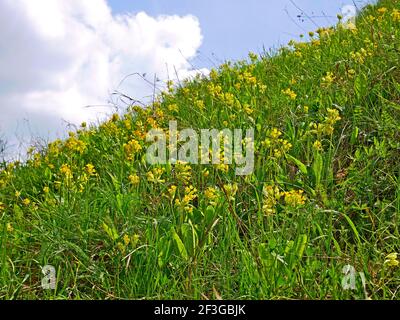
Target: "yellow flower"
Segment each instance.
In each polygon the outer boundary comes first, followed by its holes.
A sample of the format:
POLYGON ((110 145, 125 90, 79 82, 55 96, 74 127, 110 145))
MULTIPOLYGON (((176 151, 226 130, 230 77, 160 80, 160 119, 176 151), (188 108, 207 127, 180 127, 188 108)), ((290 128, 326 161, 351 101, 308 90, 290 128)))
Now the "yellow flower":
POLYGON ((94 165, 89 163, 89 164, 86 165, 85 168, 86 173, 90 176, 92 176, 96 175, 96 171, 94 165))
POLYGON ((306 198, 307 197, 303 196, 304 191, 302 190, 297 190, 299 191, 291 190, 293 191, 285 192, 283 193, 284 197, 286 205, 287 205, 294 208, 305 204, 306 198))
POLYGON ((128 178, 129 182, 133 185, 138 185, 140 183, 140 179, 138 175, 134 174, 135 175, 130 175, 128 178))
POLYGON ((117 122, 120 118, 118 114, 113 114, 111 120, 113 122, 117 122))
POLYGON ((26 198, 27 199, 23 199, 22 203, 26 206, 28 206, 32 203, 31 202, 30 200, 26 198))
POLYGON ((400 21, 400 10, 396 9, 393 9, 392 13, 391 15, 394 21, 400 21))
POLYGON ((20 191, 16 191, 15 193, 15 197, 18 198, 21 196, 21 192, 20 191))
POLYGON ((47 186, 46 185, 43 189, 43 191, 46 195, 47 194, 50 192, 50 188, 47 186))
POLYGON ((194 104, 194 106, 198 109, 203 110, 205 106, 203 101, 201 100, 196 100, 194 104))
POLYGON ((238 186, 235 182, 234 184, 225 184, 223 187, 227 197, 228 197, 228 200, 233 201, 235 200, 235 196, 238 191, 238 186))
POLYGON ((397 267, 400 263, 398 259, 397 258, 398 254, 396 253, 392 253, 388 255, 387 254, 384 264, 389 266, 390 267, 397 267))
POLYGON ((303 109, 305 113, 308 113, 309 111, 309 107, 308 106, 304 106, 303 109))
POLYGON ((262 212, 266 215, 271 215, 275 213, 276 213, 276 205, 281 196, 279 189, 277 186, 269 185, 264 185, 263 190, 263 201, 262 212))
POLYGON ((168 110, 172 112, 178 112, 179 110, 179 108, 177 104, 172 104, 168 106, 168 110))
POLYGON ((133 160, 135 155, 141 151, 142 151, 142 147, 138 141, 134 139, 123 145, 125 152, 126 156, 129 161, 131 161, 133 160))
POLYGON ((322 151, 323 150, 322 145, 322 143, 318 140, 316 141, 315 141, 313 145, 314 149, 318 151, 322 151))
POLYGON ((189 213, 193 212, 193 207, 191 203, 196 197, 197 199, 197 189, 192 186, 190 186, 185 188, 185 194, 182 200, 177 199, 175 200, 175 204, 180 208, 184 210, 189 213))
POLYGON ((186 163, 178 160, 175 166, 176 178, 181 182, 184 184, 186 184, 190 181, 192 174, 192 168, 186 163))
POLYGON ((127 246, 129 245, 131 240, 129 236, 126 234, 123 236, 123 240, 126 247, 127 246))
POLYGON ((172 200, 175 197, 177 189, 177 186, 173 185, 168 189, 168 198, 172 200))
POLYGON ((5 204, 1 202, 0 203, 0 212, 4 210, 5 210, 5 204))
POLYGON ((378 13, 380 13, 382 15, 386 13, 388 9, 385 7, 380 8, 378 9, 378 13))
POLYGON ((217 200, 219 196, 218 194, 218 190, 216 188, 212 187, 208 187, 205 191, 204 193, 205 197, 213 207, 214 206, 217 204, 216 201, 217 200))
POLYGON ((282 93, 288 96, 290 99, 295 100, 297 96, 297 95, 294 91, 289 88, 285 90, 282 90, 282 93))
POLYGON ((63 164, 60 169, 60 173, 68 180, 72 178, 73 176, 72 171, 69 165, 65 164, 63 164))
POLYGON ((252 113, 253 115, 254 110, 255 109, 253 109, 248 105, 246 104, 243 108, 246 113, 246 114, 250 116, 252 113))
POLYGON ((10 233, 14 231, 14 229, 12 225, 10 224, 12 223, 7 223, 6 228, 7 232, 9 232, 10 233))
POLYGON ((163 168, 154 168, 153 170, 148 172, 146 175, 147 177, 147 181, 153 183, 165 183, 165 179, 161 179, 162 176, 165 171, 165 169, 163 168))
POLYGON ((283 133, 276 128, 273 128, 270 134, 270 136, 272 139, 276 139, 279 138, 282 134, 283 133))
POLYGON ((209 176, 210 172, 206 169, 205 168, 202 172, 203 177, 206 178, 209 176))
POLYGON ((220 171, 224 173, 228 173, 229 171, 229 166, 228 164, 220 163, 221 164, 216 164, 215 166, 216 170, 220 171))
POLYGON ((328 87, 334 82, 335 78, 334 74, 331 72, 327 72, 326 76, 322 78, 322 84, 323 86, 328 87))

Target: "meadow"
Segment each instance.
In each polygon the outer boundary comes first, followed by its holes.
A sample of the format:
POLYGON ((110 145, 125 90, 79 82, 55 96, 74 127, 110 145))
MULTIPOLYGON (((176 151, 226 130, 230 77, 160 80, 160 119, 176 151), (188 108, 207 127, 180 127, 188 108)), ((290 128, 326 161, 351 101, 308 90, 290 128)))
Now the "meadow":
POLYGON ((353 24, 338 16, 337 26, 319 29, 305 36, 311 39, 298 42, 294 41, 274 52, 250 53, 246 61, 227 62, 212 70, 209 76, 172 83, 145 108, 133 105, 125 112, 97 125, 84 123, 65 140, 57 140, 42 148, 32 147, 25 161, 0 164, 0 299, 400 299, 400 271, 398 254, 400 250, 400 166, 400 0, 381 0, 377 5, 364 8, 353 24), (251 175, 235 175, 236 164, 194 165, 183 162, 151 165, 146 161, 146 133, 156 128, 167 133, 170 121, 176 121, 179 128, 254 129, 255 164, 251 175), (42 268, 47 265, 55 266, 55 289, 44 290, 42 268))

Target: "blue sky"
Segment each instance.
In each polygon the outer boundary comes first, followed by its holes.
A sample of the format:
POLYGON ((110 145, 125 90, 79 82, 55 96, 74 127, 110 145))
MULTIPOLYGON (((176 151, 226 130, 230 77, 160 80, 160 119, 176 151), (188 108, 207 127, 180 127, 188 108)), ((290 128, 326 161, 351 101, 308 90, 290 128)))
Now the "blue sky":
MULTIPOLYGON (((114 13, 122 13, 144 11, 150 15, 173 14, 181 15, 192 14, 199 19, 202 32, 204 37, 199 56, 195 61, 199 67, 210 65, 208 57, 218 64, 219 60, 244 58, 249 51, 262 52, 263 46, 267 49, 287 43, 291 39, 296 38, 302 33, 316 29, 316 25, 325 26, 336 23, 336 16, 345 5, 353 4, 353 0, 293 0, 276 0, 272 1, 262 0, 150 0, 144 1, 108 0, 114 13), (304 15, 300 18, 296 17, 302 13, 298 8, 304 11, 312 20, 307 19, 304 15)), ((360 7, 368 1, 356 0, 356 5, 360 7)))

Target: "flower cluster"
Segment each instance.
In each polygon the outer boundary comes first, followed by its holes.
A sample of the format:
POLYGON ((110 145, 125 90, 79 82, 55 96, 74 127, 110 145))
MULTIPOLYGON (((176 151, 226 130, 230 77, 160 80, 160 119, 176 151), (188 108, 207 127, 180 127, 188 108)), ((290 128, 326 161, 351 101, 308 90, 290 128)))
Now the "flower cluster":
POLYGON ((164 174, 165 170, 164 168, 152 168, 154 169, 146 173, 147 179, 147 181, 151 183, 165 183, 165 179, 162 179, 162 175, 164 174))
POLYGON ((284 197, 285 203, 288 206, 294 208, 298 207, 305 204, 306 200, 306 197, 303 195, 304 191, 302 190, 294 190, 287 192, 283 192, 282 195, 284 197))
POLYGON ((291 100, 295 100, 297 97, 297 95, 292 89, 288 88, 284 90, 282 90, 282 93, 289 97, 291 100))
POLYGON ((189 213, 193 212, 193 208, 192 201, 197 198, 197 189, 192 186, 190 186, 185 188, 185 193, 184 197, 180 200, 181 199, 176 199, 175 202, 176 205, 181 209, 189 213))
POLYGON ((125 155, 128 161, 132 161, 134 159, 135 155, 141 151, 142 151, 142 147, 138 141, 134 139, 123 145, 125 153, 125 155))
POLYGON ((277 128, 273 128, 269 133, 268 137, 262 142, 262 146, 269 148, 272 152, 272 156, 278 159, 280 158, 287 152, 292 148, 292 144, 287 140, 280 138, 282 136, 282 132, 278 129, 277 128))

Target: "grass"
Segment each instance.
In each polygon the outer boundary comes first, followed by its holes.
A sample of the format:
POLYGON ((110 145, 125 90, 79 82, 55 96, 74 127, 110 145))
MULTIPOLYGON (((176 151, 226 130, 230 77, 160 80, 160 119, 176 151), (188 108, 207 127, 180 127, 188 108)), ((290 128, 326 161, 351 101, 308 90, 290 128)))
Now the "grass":
POLYGON ((368 6, 358 15, 356 24, 317 30, 309 42, 292 43, 273 54, 249 55, 249 60, 223 64, 207 78, 199 77, 168 88, 147 108, 134 107, 98 126, 84 124, 65 141, 56 141, 41 150, 31 149, 26 163, 3 163, 0 174, 0 298, 5 299, 371 299, 399 299, 400 271, 396 254, 400 249, 400 175, 398 161, 400 154, 400 41, 400 2, 396 0, 381 0, 377 6, 368 6), (168 129, 169 120, 177 120, 180 128, 255 128, 255 170, 250 176, 235 176, 234 166, 171 164, 151 166, 145 162, 146 133, 152 128, 168 129), (42 268, 45 264, 55 266, 57 277, 55 290, 42 290, 42 268), (352 291, 342 287, 345 265, 354 266, 356 283, 352 291))

